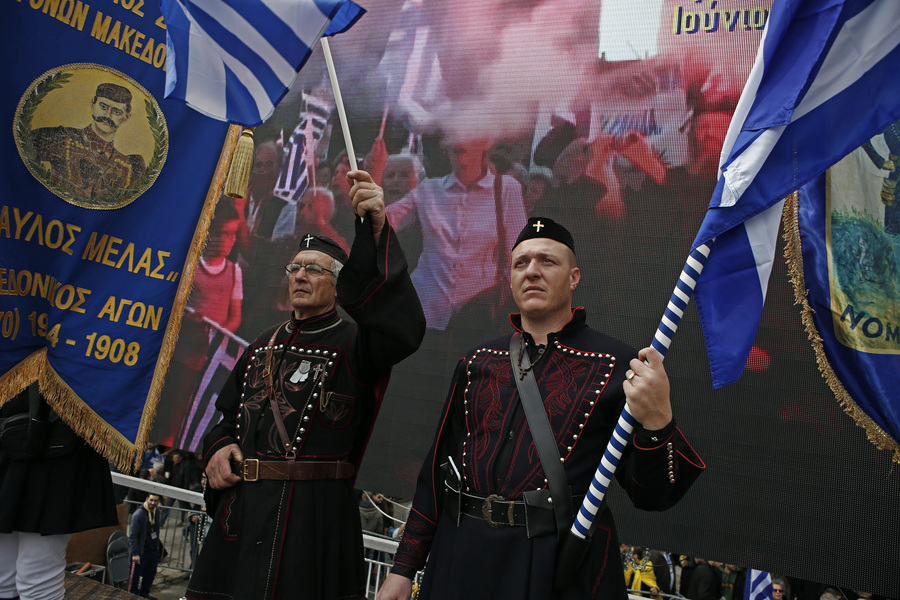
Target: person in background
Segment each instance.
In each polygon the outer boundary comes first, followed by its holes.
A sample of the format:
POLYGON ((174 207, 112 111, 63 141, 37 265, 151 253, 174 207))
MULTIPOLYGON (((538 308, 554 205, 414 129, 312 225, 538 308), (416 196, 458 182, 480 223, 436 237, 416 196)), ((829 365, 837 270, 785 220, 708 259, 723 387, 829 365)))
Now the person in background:
POLYGON ((690 582, 697 565, 697 563, 693 557, 686 555, 679 555, 679 564, 681 568, 681 573, 679 579, 678 593, 683 596, 687 597, 687 594, 690 587, 690 582))
POLYGON ((240 230, 242 238, 242 245, 254 238, 270 240, 275 223, 281 210, 285 206, 285 201, 275 196, 274 191, 279 175, 283 158, 283 153, 276 142, 271 140, 262 143, 257 146, 255 158, 251 170, 250 179, 245 199, 241 204, 245 211, 243 220, 246 224, 246 231, 240 230))
POLYGON ((772 577, 773 600, 791 600, 790 587, 785 578, 777 576, 772 577))
POLYGON ((134 511, 131 518, 129 532, 129 546, 133 564, 133 569, 129 591, 146 598, 153 598, 149 593, 157 572, 157 567, 162 555, 162 543, 160 537, 160 495, 150 493, 143 504, 134 511))
POLYGON ((305 192, 298 205, 299 227, 334 240, 347 252, 350 248, 348 242, 337 230, 332 223, 335 215, 335 202, 332 192, 326 188, 320 187, 313 187, 305 192))
POLYGON ((384 497, 380 494, 375 494, 368 492, 363 492, 359 506, 361 524, 362 530, 379 534, 384 534, 382 510, 384 505, 384 497))
POLYGON ((164 410, 159 410, 152 428, 157 439, 169 439, 174 446, 188 446, 186 438, 193 425, 187 420, 196 401, 197 392, 209 351, 210 335, 218 329, 234 332, 241 325, 243 298, 243 271, 239 264, 228 258, 235 246, 240 226, 240 216, 231 199, 224 197, 219 200, 210 227, 207 245, 195 270, 193 284, 165 382, 165 397, 179 400, 166 402, 164 410))
POLYGON ((150 471, 153 467, 154 463, 164 459, 161 452, 156 444, 151 442, 147 442, 145 451, 142 458, 140 469, 150 471))
POLYGON ((650 554, 650 559, 654 567, 654 573, 661 592, 667 594, 672 594, 676 584, 676 576, 673 559, 669 553, 656 550, 652 550, 650 554))
MULTIPOLYGON (((746 575, 745 571, 733 564, 724 564, 720 566, 721 589, 721 597, 725 600, 743 600, 746 575)), ((777 598, 773 600, 784 600, 781 598, 777 598)))
POLYGON ((628 585, 629 589, 638 592, 648 592, 655 598, 659 600, 660 589, 655 576, 654 565, 648 553, 646 555, 643 548, 637 546, 630 550, 624 574, 626 585, 628 585))
POLYGON ((411 277, 422 301, 429 329, 444 331, 466 304, 483 294, 486 305, 477 311, 483 314, 508 295, 508 251, 527 218, 522 197, 522 187, 513 177, 496 175, 488 169, 487 154, 491 144, 486 140, 462 140, 447 145, 453 171, 445 177, 426 179, 402 199, 390 204, 387 209, 388 217, 399 232, 417 225, 421 225, 423 249, 411 277), (458 278, 458 266, 466 261, 472 271, 467 278, 458 278))
POLYGON ((721 582, 720 563, 700 558, 695 558, 696 567, 691 576, 690 583, 686 596, 691 600, 719 600, 721 596, 721 582))

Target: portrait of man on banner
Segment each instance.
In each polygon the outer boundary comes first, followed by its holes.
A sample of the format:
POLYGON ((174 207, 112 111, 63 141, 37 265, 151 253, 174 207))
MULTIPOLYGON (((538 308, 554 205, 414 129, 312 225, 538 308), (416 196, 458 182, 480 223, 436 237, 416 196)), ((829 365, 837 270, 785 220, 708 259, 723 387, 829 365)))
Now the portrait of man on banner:
POLYGON ((105 67, 84 64, 67 67, 47 74, 35 83, 33 92, 25 95, 16 120, 17 141, 22 159, 33 175, 51 191, 66 201, 84 208, 118 208, 131 202, 151 185, 161 166, 158 154, 162 140, 159 111, 151 97, 138 83, 105 67))

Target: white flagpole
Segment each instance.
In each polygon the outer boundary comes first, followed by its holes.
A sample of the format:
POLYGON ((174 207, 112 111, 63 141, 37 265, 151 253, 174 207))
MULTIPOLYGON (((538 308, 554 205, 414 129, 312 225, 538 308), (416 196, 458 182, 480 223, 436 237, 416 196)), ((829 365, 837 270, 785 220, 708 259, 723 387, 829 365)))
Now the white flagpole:
POLYGON ((338 81, 335 70, 329 44, 327 37, 321 37, 321 45, 323 50, 327 68, 333 91, 337 110, 341 127, 350 164, 352 171, 357 169, 357 163, 344 107, 338 81))
MULTIPOLYGON (((332 87, 336 105, 350 165, 352 171, 358 169, 357 163, 342 98, 329 44, 327 37, 321 37, 320 39, 328 72, 332 87)), ((361 222, 364 217, 360 217, 361 222)))

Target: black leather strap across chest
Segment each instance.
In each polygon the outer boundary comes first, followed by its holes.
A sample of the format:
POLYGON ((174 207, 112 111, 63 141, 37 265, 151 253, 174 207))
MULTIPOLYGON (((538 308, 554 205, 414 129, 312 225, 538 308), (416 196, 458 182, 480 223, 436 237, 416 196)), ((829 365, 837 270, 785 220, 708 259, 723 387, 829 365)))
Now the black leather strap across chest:
POLYGON ((570 528, 573 517, 572 498, 554 434, 551 427, 533 371, 529 367, 531 363, 526 348, 520 342, 521 334, 517 333, 511 337, 509 354, 512 365, 513 378, 515 379, 525 415, 548 483, 557 525, 557 534, 562 535, 570 528), (517 376, 519 364, 524 371, 523 377, 517 376))

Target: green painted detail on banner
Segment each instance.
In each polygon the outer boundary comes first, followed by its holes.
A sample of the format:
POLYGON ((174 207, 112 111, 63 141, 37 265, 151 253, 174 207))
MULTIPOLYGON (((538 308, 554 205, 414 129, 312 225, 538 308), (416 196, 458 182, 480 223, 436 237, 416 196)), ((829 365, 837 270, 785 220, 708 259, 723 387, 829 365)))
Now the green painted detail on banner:
POLYGON ((837 339, 846 346, 862 352, 885 354, 900 353, 900 281, 900 236, 885 229, 887 205, 882 195, 884 171, 874 167, 861 148, 848 156, 831 170, 828 187, 828 222, 829 276, 831 291, 831 310, 837 339))

